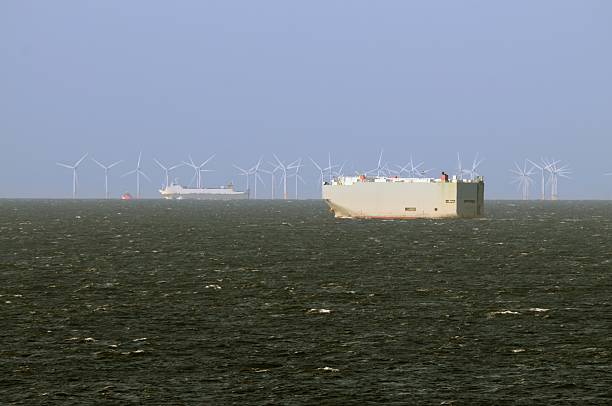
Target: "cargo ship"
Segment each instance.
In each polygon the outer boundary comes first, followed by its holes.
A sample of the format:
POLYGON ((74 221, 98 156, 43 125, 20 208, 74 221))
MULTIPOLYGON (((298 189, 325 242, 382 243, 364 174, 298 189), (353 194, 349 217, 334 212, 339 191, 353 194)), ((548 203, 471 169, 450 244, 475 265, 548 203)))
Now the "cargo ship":
POLYGON ((459 179, 454 175, 450 180, 448 175, 443 172, 441 178, 411 178, 376 176, 344 176, 335 178, 330 182, 325 182, 322 186, 322 196, 337 218, 405 219, 428 218, 475 218, 484 216, 484 180, 481 176, 474 179, 459 179))
POLYGON ((182 186, 178 184, 172 184, 159 191, 162 197, 166 199, 173 199, 180 200, 185 199, 208 200, 233 200, 248 199, 249 195, 248 191, 236 191, 232 184, 225 186, 210 188, 191 188, 182 186))

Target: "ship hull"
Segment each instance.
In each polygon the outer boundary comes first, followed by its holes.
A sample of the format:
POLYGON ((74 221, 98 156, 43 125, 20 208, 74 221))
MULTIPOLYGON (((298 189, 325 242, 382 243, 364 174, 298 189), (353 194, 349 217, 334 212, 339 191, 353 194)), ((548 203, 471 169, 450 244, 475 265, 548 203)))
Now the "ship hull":
POLYGON ((188 188, 177 184, 173 184, 163 189, 159 190, 162 198, 172 200, 244 200, 249 198, 249 193, 246 191, 238 191, 234 190, 233 186, 229 185, 225 187, 213 188, 188 188))
POLYGON ((165 195, 161 196, 165 199, 172 200, 244 200, 248 199, 248 195, 245 193, 239 193, 235 194, 187 194, 165 195))
POLYGON ((430 182, 357 182, 350 184, 341 184, 323 185, 323 197, 336 217, 341 218, 388 219, 449 218, 475 218, 484 216, 484 182, 447 182, 434 181, 430 182))

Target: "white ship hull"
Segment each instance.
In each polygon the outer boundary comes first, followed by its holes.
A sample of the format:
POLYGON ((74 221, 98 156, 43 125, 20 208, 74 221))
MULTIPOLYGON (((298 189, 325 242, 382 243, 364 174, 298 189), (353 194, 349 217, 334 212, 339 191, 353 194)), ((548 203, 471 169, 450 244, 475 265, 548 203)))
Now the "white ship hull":
POLYGON ((476 181, 443 181, 438 179, 408 178, 385 178, 343 177, 335 180, 330 184, 323 184, 323 198, 337 217, 346 218, 414 219, 419 218, 472 218, 484 216, 484 181, 480 180, 476 181))
POLYGON ((192 200, 241 200, 250 198, 248 192, 235 191, 231 185, 219 188, 187 188, 180 185, 171 185, 159 191, 162 197, 166 199, 177 200, 189 199, 192 200))

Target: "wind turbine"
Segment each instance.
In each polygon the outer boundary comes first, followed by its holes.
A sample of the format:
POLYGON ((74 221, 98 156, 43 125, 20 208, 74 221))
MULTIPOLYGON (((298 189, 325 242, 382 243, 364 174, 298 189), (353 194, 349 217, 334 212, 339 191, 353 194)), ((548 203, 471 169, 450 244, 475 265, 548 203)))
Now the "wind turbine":
POLYGON ((261 162, 262 164, 263 157, 260 157, 260 158, 256 165, 249 169, 249 173, 254 175, 254 198, 257 199, 257 185, 258 181, 262 183, 263 184, 265 184, 263 180, 259 174, 260 171, 262 171, 260 168, 261 162))
POLYGON ((161 162, 154 158, 155 163, 165 172, 165 187, 166 189, 169 185, 169 172, 175 169, 184 165, 183 163, 177 164, 170 167, 167 167, 161 163, 161 162))
POLYGON ((476 171, 480 165, 484 160, 483 159, 479 160, 478 158, 478 154, 477 152, 473 161, 471 169, 464 170, 465 173, 469 175, 471 180, 475 180, 475 178, 480 175, 476 172, 476 171))
POLYGON ((347 162, 345 159, 342 164, 338 166, 338 170, 334 172, 334 176, 339 177, 341 177, 342 176, 343 170, 347 162))
POLYGON ((531 160, 527 159, 528 162, 536 168, 540 170, 541 172, 541 200, 545 200, 546 196, 545 195, 545 171, 547 171, 547 164, 543 162, 545 161, 542 157, 541 160, 541 164, 537 164, 531 160))
POLYGON ((398 169, 396 172, 400 177, 403 172, 407 172, 409 176, 421 177, 429 172, 433 169, 420 169, 424 162, 420 162, 419 164, 415 165, 413 159, 412 154, 408 163, 403 166, 395 165, 398 169), (410 169, 407 168, 410 167, 410 169))
POLYGON ((387 165, 382 165, 382 163, 383 149, 381 149, 378 162, 377 167, 371 170, 366 172, 366 174, 372 173, 376 172, 378 178, 379 176, 380 178, 381 173, 385 174, 386 171, 388 171, 387 165))
POLYGON ((72 198, 74 199, 76 198, 77 190, 77 170, 78 166, 82 163, 85 158, 87 157, 88 153, 87 153, 81 157, 74 165, 70 165, 62 163, 56 162, 57 165, 70 169, 72 169, 73 173, 73 191, 72 198))
POLYGON ((265 173, 271 175, 271 199, 275 199, 274 187, 275 189, 275 172, 281 168, 279 166, 269 162, 268 163, 272 168, 271 170, 263 169, 259 169, 260 171, 265 173))
POLYGON ((246 170, 234 164, 233 167, 237 169, 241 172, 240 175, 242 176, 246 176, 246 188, 247 194, 251 195, 250 194, 250 183, 249 183, 251 172, 248 170, 246 170))
POLYGON ((140 151, 139 155, 136 169, 135 169, 124 174, 121 176, 124 177, 135 173, 136 175, 136 183, 137 199, 141 198, 140 197, 140 175, 142 175, 147 181, 151 182, 150 178, 141 170, 141 158, 142 154, 140 151))
POLYGON ((533 174, 534 167, 527 169, 527 161, 525 161, 522 169, 515 161, 515 169, 512 169, 509 171, 516 175, 511 183, 518 183, 518 188, 522 190, 522 200, 528 200, 529 196, 529 191, 530 187, 533 182, 531 178, 533 174))
POLYGON ((104 169, 105 179, 105 199, 109 199, 108 188, 108 170, 115 166, 124 161, 121 161, 123 160, 117 161, 107 166, 104 165, 95 159, 91 158, 95 163, 103 169, 104 169))
POLYGON ((287 200, 288 196, 287 191, 287 165, 286 165, 282 162, 280 160, 274 153, 273 155, 276 160, 278 164, 278 168, 282 171, 283 187, 283 195, 285 200, 287 200))
MULTIPOLYGON (((189 157, 189 162, 183 161, 183 164, 188 166, 194 169, 195 173, 196 181, 196 185, 198 189, 203 188, 202 176, 202 172, 212 172, 212 170, 203 169, 205 165, 213 159, 217 155, 213 153, 213 155, 199 165, 195 164, 190 154, 189 157)), ((193 177, 192 180, 193 182, 193 177)))
POLYGON ((304 180, 303 179, 299 174, 299 170, 303 165, 301 164, 302 160, 301 158, 291 163, 288 167, 287 165, 287 169, 295 169, 295 173, 290 175, 295 177, 295 197, 297 201, 298 199, 298 180, 305 184, 304 180))
POLYGON ((568 166, 566 165, 559 167, 556 166, 560 161, 557 160, 549 163, 546 170, 550 173, 551 193, 551 200, 558 200, 558 178, 561 177, 568 178, 571 173, 568 166))

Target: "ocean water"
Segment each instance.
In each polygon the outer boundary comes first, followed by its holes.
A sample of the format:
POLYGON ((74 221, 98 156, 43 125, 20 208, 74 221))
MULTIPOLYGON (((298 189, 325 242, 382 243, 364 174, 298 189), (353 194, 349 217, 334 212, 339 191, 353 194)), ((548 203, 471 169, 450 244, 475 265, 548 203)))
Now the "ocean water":
POLYGON ((488 202, 486 219, 389 221, 335 220, 319 201, 170 202, 164 201, 0 201, 0 404, 256 404, 261 405, 352 404, 612 404, 612 202, 488 202))

